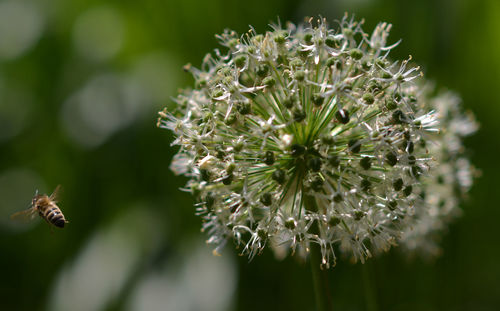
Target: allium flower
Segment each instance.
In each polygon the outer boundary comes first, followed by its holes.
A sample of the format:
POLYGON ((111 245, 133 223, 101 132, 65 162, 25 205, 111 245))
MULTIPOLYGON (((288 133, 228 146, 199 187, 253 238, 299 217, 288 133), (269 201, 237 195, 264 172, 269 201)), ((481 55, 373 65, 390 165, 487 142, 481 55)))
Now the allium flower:
POLYGON ((361 261, 396 244, 402 244, 411 249, 436 250, 429 238, 457 212, 458 197, 471 186, 471 167, 463 156, 462 137, 475 131, 476 126, 472 118, 461 113, 457 96, 447 93, 434 96, 432 88, 422 80, 419 68, 410 65, 410 59, 392 62, 387 54, 397 45, 386 42, 391 24, 380 23, 370 36, 362 30, 362 24, 345 15, 337 29, 330 29, 324 20, 311 21, 306 25, 275 25, 263 35, 252 29, 243 36, 228 30, 217 37, 225 49, 206 56, 200 69, 188 65, 185 69, 194 75, 195 89, 185 91, 177 97, 178 109, 174 112, 160 111, 159 126, 173 131, 180 149, 171 165, 172 171, 189 177, 188 188, 198 199, 197 212, 203 219, 203 228, 209 235, 208 242, 217 245, 215 252, 229 240, 233 240, 242 252, 251 258, 268 246, 307 253, 312 242, 320 246, 323 266, 335 264, 336 252, 361 261))

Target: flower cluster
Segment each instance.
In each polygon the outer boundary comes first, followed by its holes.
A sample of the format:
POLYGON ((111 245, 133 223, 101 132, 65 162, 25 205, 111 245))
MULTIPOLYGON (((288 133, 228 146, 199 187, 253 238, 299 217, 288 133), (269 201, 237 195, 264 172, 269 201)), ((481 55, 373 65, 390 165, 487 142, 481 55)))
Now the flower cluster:
POLYGON ((275 25, 263 35, 251 30, 243 36, 228 30, 217 37, 225 49, 206 56, 200 69, 187 65, 185 69, 193 74, 196 87, 177 96, 177 110, 173 112, 161 111, 158 125, 172 131, 180 148, 171 165, 173 172, 190 177, 187 188, 198 198, 197 211, 203 219, 203 228, 209 235, 208 242, 221 247, 229 240, 233 240, 243 253, 253 257, 269 245, 273 248, 307 253, 312 242, 320 246, 323 266, 335 264, 336 252, 361 261, 396 244, 402 244, 411 249, 435 249, 428 239, 456 213, 459 196, 471 186, 471 167, 463 156, 462 137, 475 131, 475 122, 459 110, 459 100, 450 93, 434 96, 432 88, 423 82, 418 67, 410 66, 410 59, 392 62, 387 55, 397 44, 388 45, 387 40, 391 24, 380 23, 370 36, 362 30, 362 23, 346 16, 339 22, 338 30, 330 29, 324 20, 311 20, 305 25, 275 25))

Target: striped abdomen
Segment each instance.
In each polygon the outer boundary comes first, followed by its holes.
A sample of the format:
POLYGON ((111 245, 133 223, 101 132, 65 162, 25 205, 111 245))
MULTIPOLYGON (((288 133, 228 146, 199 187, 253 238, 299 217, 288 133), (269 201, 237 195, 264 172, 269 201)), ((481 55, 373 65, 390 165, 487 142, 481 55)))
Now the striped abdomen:
POLYGON ((52 201, 48 198, 40 198, 36 203, 39 213, 39 215, 49 223, 59 228, 63 228, 66 222, 67 222, 64 216, 58 206, 52 201))

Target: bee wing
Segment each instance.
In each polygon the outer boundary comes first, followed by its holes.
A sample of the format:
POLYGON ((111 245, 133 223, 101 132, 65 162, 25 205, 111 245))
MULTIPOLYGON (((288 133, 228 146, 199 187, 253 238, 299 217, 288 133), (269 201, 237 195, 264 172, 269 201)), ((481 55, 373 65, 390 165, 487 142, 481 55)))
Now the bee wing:
POLYGON ((50 196, 49 199, 55 202, 57 202, 57 198, 59 194, 61 189, 61 185, 57 185, 57 186, 53 192, 50 196))
POLYGON ((35 207, 30 207, 32 208, 15 213, 11 215, 11 219, 14 220, 21 222, 28 222, 32 220, 35 216, 37 211, 35 207))

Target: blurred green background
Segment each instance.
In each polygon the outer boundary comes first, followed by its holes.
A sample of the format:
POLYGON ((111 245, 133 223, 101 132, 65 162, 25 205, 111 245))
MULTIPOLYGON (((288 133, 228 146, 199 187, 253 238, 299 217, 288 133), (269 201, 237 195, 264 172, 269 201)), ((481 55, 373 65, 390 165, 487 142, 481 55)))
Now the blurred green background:
POLYGON ((363 267, 341 259, 329 275, 335 310, 367 310, 366 278, 370 278, 374 288, 372 293, 379 310, 498 310, 500 303, 500 242, 499 233, 500 205, 495 199, 499 189, 500 109, 500 0, 423 0, 419 1, 375 0, 302 1, 298 0, 211 1, 193 0, 98 1, 94 0, 0 0, 0 310, 315 310, 309 266, 290 258, 277 262, 269 250, 249 263, 229 245, 221 257, 214 257, 204 242, 206 236, 200 232, 200 219, 194 215, 192 196, 178 190, 186 183, 186 178, 174 176, 167 168, 176 149, 169 146, 173 138, 168 131, 156 129, 156 112, 165 106, 172 106, 177 89, 190 86, 193 79, 182 71, 182 64, 199 65, 203 56, 218 46, 214 36, 229 27, 243 34, 251 23, 258 32, 266 32, 269 22, 282 21, 302 22, 305 16, 324 16, 332 23, 347 11, 367 20, 363 29, 370 33, 379 20, 393 23, 390 42, 404 39, 392 54, 393 58, 406 58, 410 53, 430 79, 461 94, 466 108, 474 112, 481 125, 480 131, 466 141, 472 161, 482 172, 463 207, 463 215, 442 238, 443 255, 434 261, 410 260, 395 249, 363 267), (20 225, 10 221, 9 215, 28 207, 36 189, 49 194, 59 183, 63 186, 60 205, 70 223, 62 230, 51 230, 42 220, 20 225))

